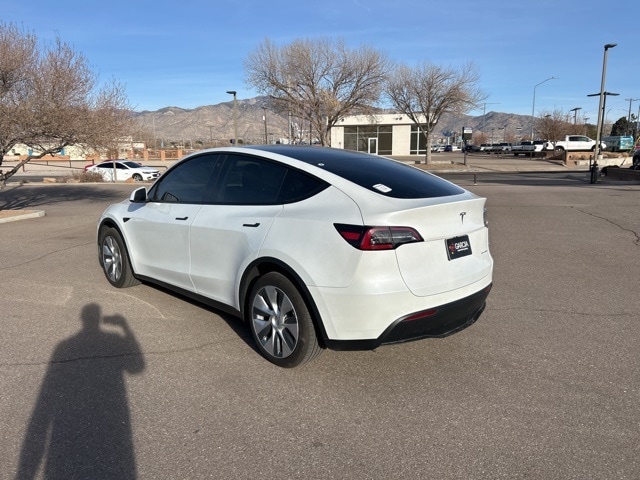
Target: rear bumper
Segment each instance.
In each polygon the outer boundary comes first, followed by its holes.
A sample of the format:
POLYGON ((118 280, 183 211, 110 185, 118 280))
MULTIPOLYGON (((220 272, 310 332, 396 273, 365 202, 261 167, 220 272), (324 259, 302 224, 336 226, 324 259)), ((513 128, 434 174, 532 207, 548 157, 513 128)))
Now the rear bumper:
POLYGON ((402 317, 393 322, 378 338, 358 340, 337 340, 325 339, 326 346, 331 349, 338 350, 360 350, 373 349, 385 344, 399 343, 426 338, 441 338, 455 333, 473 324, 480 316, 484 310, 487 298, 492 286, 490 283, 487 287, 471 295, 453 302, 420 312, 416 312, 402 317))

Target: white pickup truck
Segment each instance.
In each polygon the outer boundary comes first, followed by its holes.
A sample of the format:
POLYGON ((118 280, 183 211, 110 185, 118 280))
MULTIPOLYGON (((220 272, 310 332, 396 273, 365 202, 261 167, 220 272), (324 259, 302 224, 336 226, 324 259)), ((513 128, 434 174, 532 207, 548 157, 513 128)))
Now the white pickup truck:
MULTIPOLYGON (((588 137, 581 135, 567 135, 564 140, 560 140, 553 142, 547 142, 545 148, 547 150, 579 151, 594 151, 595 149, 596 141, 588 137)), ((600 144, 600 149, 603 150, 606 148, 606 144, 602 141, 600 144)))

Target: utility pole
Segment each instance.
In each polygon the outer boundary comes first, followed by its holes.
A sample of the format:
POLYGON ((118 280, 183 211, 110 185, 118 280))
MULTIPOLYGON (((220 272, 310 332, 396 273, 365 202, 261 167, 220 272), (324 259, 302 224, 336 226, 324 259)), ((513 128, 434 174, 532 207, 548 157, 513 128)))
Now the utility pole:
POLYGON ((628 134, 630 133, 629 130, 631 128, 630 123, 631 125, 631 114, 632 102, 640 100, 640 99, 636 98, 627 98, 629 99, 625 99, 625 101, 629 101, 629 106, 627 122, 627 129, 626 133, 628 134))

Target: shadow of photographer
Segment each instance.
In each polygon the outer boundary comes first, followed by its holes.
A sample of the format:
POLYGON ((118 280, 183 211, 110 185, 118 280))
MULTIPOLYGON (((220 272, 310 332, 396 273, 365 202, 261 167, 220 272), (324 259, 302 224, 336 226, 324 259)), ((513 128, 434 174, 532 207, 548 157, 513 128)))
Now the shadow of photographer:
POLYGON ((81 316, 82 328, 77 334, 59 343, 54 351, 26 432, 20 457, 16 479, 30 479, 40 475, 46 478, 132 479, 136 477, 136 467, 131 425, 124 373, 135 374, 144 371, 145 362, 139 345, 123 316, 119 315, 102 317, 100 305, 95 304, 84 305, 81 316), (107 331, 101 325, 111 325, 107 331))

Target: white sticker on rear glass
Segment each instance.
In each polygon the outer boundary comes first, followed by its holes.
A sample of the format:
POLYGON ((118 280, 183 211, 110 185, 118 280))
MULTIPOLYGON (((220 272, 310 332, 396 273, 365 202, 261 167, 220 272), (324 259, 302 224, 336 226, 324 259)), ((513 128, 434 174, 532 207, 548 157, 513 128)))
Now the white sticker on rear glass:
POLYGON ((373 186, 373 188, 383 193, 389 193, 392 189, 389 187, 383 184, 377 184, 373 186))

